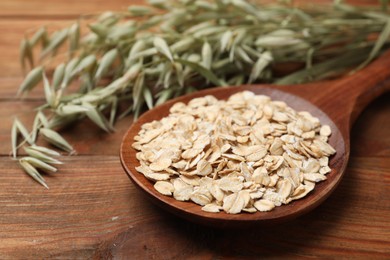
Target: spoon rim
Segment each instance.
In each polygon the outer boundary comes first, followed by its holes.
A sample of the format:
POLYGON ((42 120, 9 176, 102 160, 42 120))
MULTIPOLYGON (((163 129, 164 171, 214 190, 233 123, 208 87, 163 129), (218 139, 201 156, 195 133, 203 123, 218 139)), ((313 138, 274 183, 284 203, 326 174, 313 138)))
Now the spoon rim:
POLYGON ((308 101, 295 94, 280 90, 268 85, 243 85, 232 87, 219 87, 207 89, 179 97, 171 100, 146 112, 135 122, 129 128, 123 138, 120 149, 120 157, 121 163, 126 173, 132 182, 145 193, 152 202, 177 215, 193 221, 205 224, 211 224, 215 226, 231 226, 250 223, 264 223, 279 222, 297 217, 310 211, 319 205, 332 193, 339 183, 343 176, 348 162, 349 152, 344 138, 341 132, 332 119, 319 108, 308 101), (325 176, 329 178, 324 181, 317 183, 313 191, 301 199, 293 201, 288 204, 279 206, 268 212, 264 212, 229 214, 222 211, 218 213, 210 213, 201 210, 201 206, 189 201, 184 202, 175 200, 173 197, 160 194, 153 188, 153 182, 148 180, 143 174, 137 172, 134 168, 140 164, 135 157, 136 150, 131 147, 134 137, 139 131, 141 126, 145 123, 154 120, 158 120, 169 114, 169 108, 177 102, 182 102, 186 103, 193 98, 209 95, 213 95, 220 99, 218 96, 225 96, 224 100, 235 93, 239 92, 248 90, 258 94, 263 94, 271 97, 272 100, 278 100, 286 102, 287 105, 298 111, 303 111, 296 108, 300 106, 310 108, 304 110, 309 112, 314 116, 320 119, 321 124, 327 124, 331 126, 332 134, 328 141, 338 151, 329 160, 329 167, 333 170, 325 176))

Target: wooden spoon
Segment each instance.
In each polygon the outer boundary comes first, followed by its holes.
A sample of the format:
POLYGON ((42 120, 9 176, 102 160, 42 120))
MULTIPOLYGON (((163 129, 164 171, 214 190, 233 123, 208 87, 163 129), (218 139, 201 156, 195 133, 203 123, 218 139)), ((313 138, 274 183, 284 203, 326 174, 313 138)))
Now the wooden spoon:
POLYGON ((353 123, 359 114, 368 103, 390 88, 390 52, 388 52, 364 69, 354 74, 337 80, 298 85, 285 86, 265 85, 247 85, 236 87, 225 87, 213 88, 198 92, 172 100, 145 113, 133 124, 125 135, 120 150, 120 156, 123 167, 132 181, 147 194, 152 201, 163 208, 179 216, 191 221, 216 227, 241 227, 256 224, 277 222, 291 219, 308 212, 316 207, 326 199, 336 187, 340 181, 346 169, 350 153, 350 130, 353 123), (136 152, 131 146, 135 135, 139 132, 141 125, 147 122, 160 119, 168 115, 170 107, 177 102, 187 102, 193 98, 208 95, 213 95, 219 99, 226 99, 233 94, 245 90, 250 90, 257 94, 264 94, 269 96, 274 100, 284 101, 291 107, 299 111, 307 111, 319 118, 322 124, 328 124, 332 130, 332 134, 328 142, 336 149, 337 153, 331 158, 329 163, 332 171, 327 175, 328 179, 315 185, 315 189, 304 198, 276 208, 269 212, 258 212, 253 214, 243 213, 234 215, 223 212, 217 213, 210 213, 202 211, 200 206, 190 202, 177 201, 171 197, 162 195, 155 190, 152 183, 134 169, 139 163, 135 156, 136 152))

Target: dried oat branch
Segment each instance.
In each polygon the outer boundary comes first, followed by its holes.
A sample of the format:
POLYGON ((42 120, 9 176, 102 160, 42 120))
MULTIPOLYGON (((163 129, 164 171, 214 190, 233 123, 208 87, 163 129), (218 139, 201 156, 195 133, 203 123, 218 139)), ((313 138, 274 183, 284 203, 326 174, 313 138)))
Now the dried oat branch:
MULTIPOLYGON (((341 73, 360 64, 365 65, 378 55, 389 43, 390 19, 384 8, 362 9, 336 1, 334 5, 310 6, 299 8, 282 4, 262 5, 239 0, 194 1, 190 0, 173 1, 149 0, 148 6, 130 6, 127 12, 105 12, 88 23, 86 29, 82 25, 85 21, 81 18, 73 24, 50 34, 45 26, 30 36, 26 35, 20 46, 21 62, 23 70, 30 69, 19 89, 19 95, 24 94, 43 84, 46 102, 40 109, 30 138, 18 122, 12 129, 13 136, 23 135, 25 141, 33 145, 39 135, 68 152, 72 149, 56 131, 72 122, 85 118, 91 120, 104 131, 112 132, 116 120, 130 113, 137 117, 146 105, 149 109, 172 98, 207 87, 218 85, 239 85, 246 82, 263 82, 289 84, 306 82, 341 73), (299 70, 280 74, 280 66, 291 63, 298 64, 299 70), (51 64, 57 64, 50 81, 47 76, 51 70, 51 64), (41 49, 37 59, 37 49, 41 49)), ((13 156, 17 157, 17 148, 20 144, 15 136, 12 141, 13 156)), ((34 166, 23 167, 37 176, 34 166)))

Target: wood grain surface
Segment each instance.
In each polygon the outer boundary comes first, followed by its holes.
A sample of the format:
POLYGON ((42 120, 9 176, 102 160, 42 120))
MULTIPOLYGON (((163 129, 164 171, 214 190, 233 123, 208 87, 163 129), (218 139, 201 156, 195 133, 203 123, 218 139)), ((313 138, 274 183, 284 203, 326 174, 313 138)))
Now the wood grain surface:
MULTIPOLYGON (((18 62, 19 42, 26 30, 48 24, 59 27, 70 22, 81 13, 93 13, 104 10, 123 10, 128 5, 142 1, 62 0, 49 1, 41 0, 0 0, 0 205, 0 259, 36 259, 59 258, 105 259, 109 258, 124 259, 221 259, 254 258, 331 258, 390 259, 390 94, 386 94, 374 101, 360 116, 352 128, 351 137, 351 158, 344 177, 335 192, 321 205, 312 212, 289 222, 254 229, 236 230, 210 228, 190 223, 164 211, 150 203, 145 197, 129 180, 121 166, 119 159, 119 148, 123 135, 132 123, 131 117, 118 122, 115 134, 107 135, 87 121, 83 121, 64 131, 64 134, 75 147, 79 155, 62 158, 66 163, 60 167, 60 172, 47 177, 50 190, 44 189, 27 176, 10 157, 10 130, 13 117, 18 116, 27 126, 32 122, 32 109, 43 102, 42 91, 35 91, 23 101, 14 97, 18 86, 22 79, 18 62)), ((374 1, 358 1, 366 4, 374 1)))

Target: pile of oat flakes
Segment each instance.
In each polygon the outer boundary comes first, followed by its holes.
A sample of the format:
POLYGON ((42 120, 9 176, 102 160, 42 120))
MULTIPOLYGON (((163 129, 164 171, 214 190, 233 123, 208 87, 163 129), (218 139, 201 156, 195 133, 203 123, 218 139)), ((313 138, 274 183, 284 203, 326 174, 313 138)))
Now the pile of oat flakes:
POLYGON ((210 212, 224 211, 231 214, 244 212, 269 211, 273 208, 304 197, 314 189, 316 182, 327 180, 326 174, 332 170, 328 167, 329 156, 337 152, 326 142, 332 131, 328 125, 321 126, 319 119, 314 117, 307 112, 298 112, 279 101, 272 101, 269 96, 257 95, 248 91, 233 94, 228 100, 218 100, 212 96, 192 99, 188 104, 176 103, 171 107, 169 116, 157 121, 144 124, 134 140, 133 147, 138 151, 136 155, 140 163, 136 170, 155 183, 154 188, 163 195, 172 196, 179 201, 191 201, 202 206, 202 210, 210 212))

